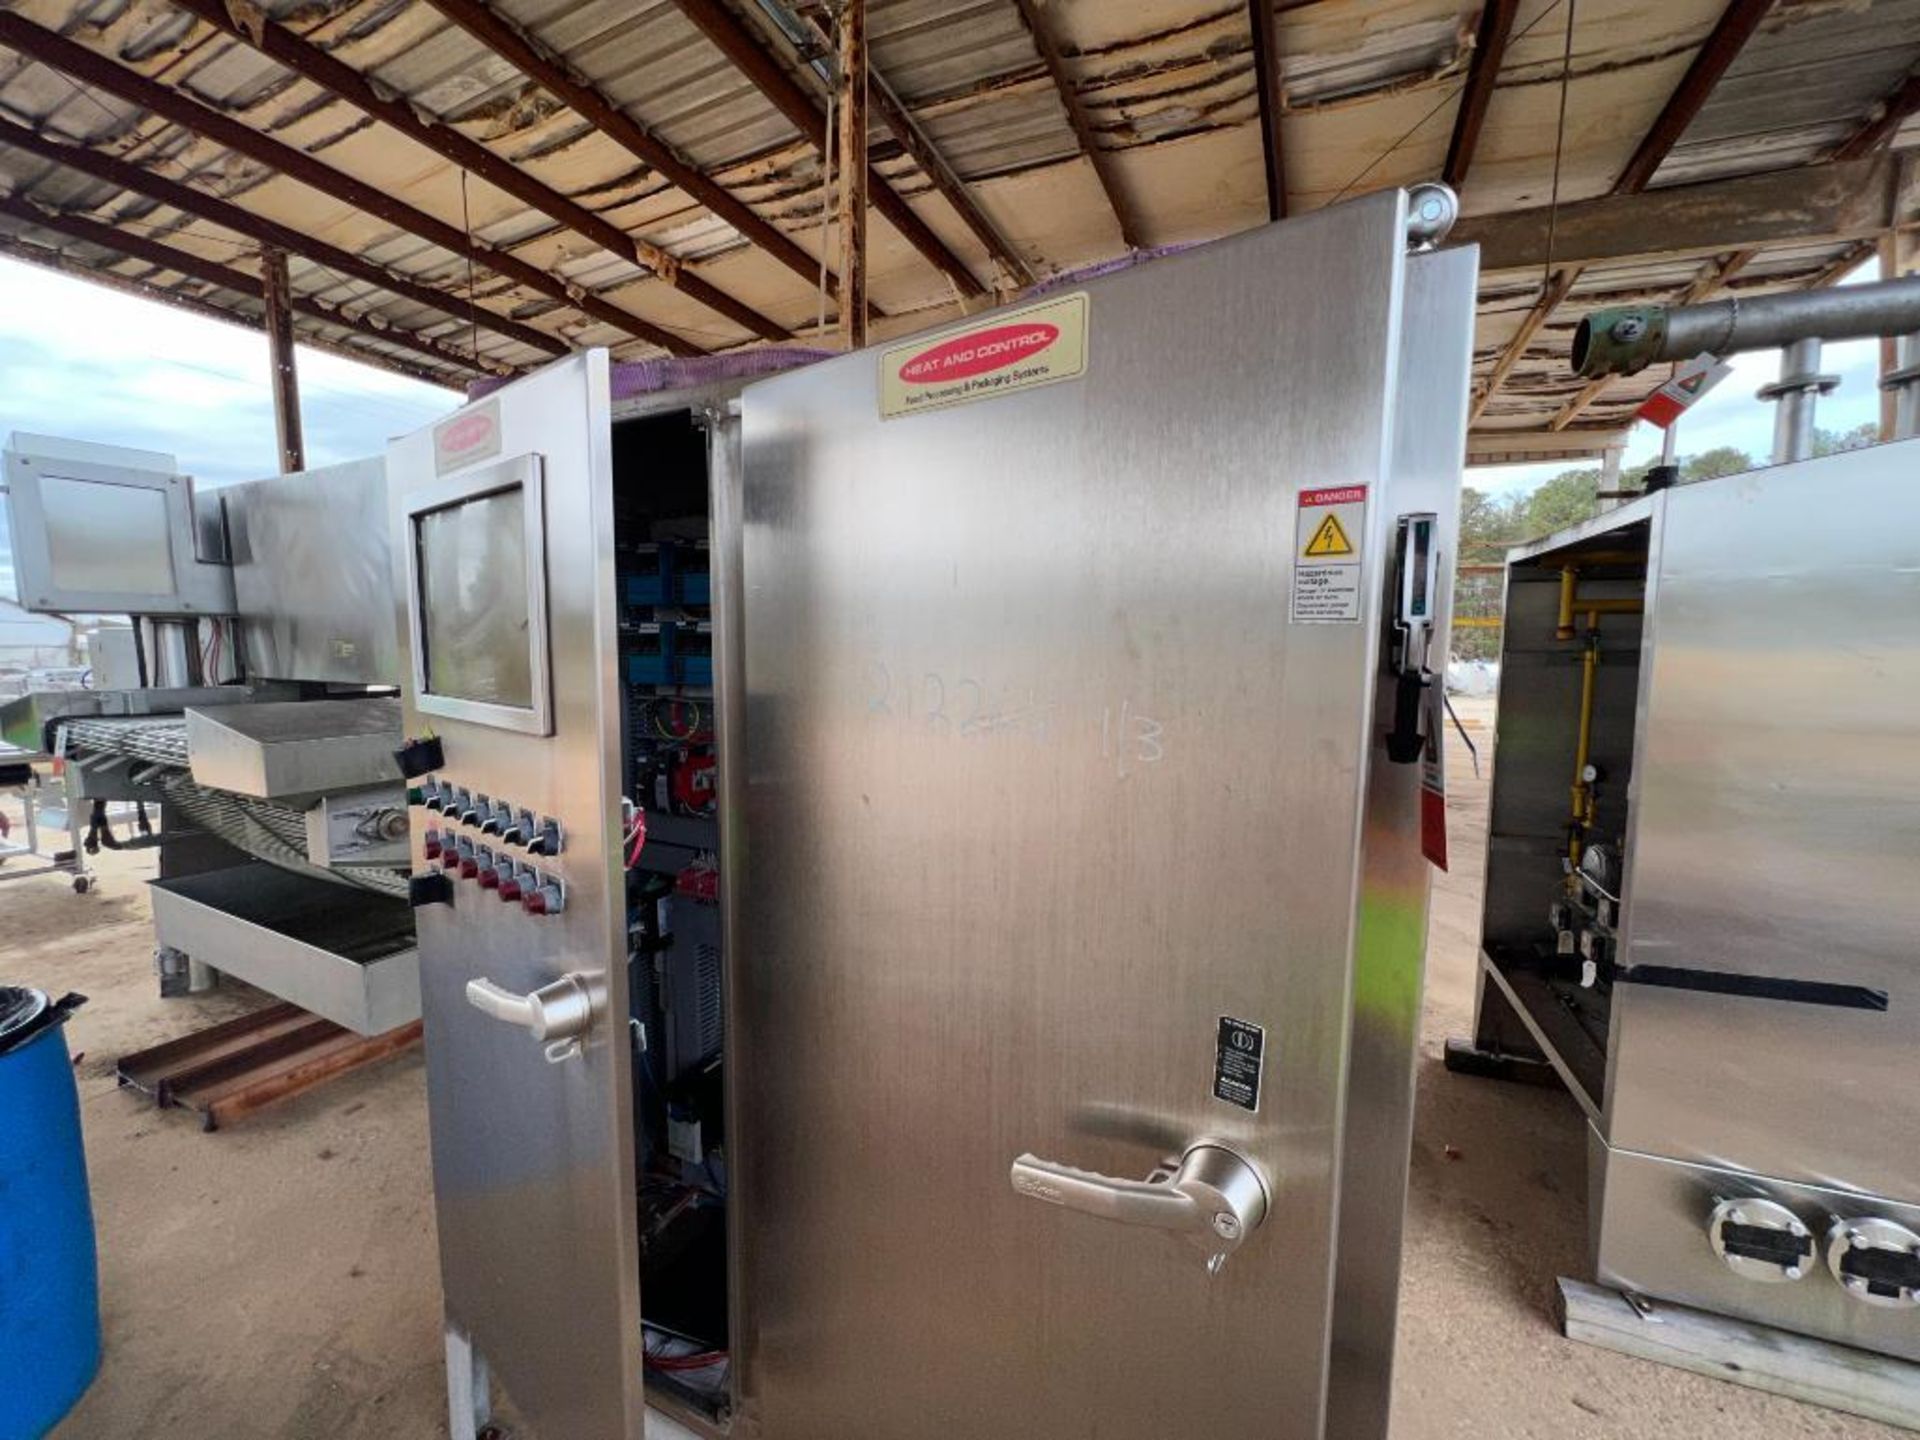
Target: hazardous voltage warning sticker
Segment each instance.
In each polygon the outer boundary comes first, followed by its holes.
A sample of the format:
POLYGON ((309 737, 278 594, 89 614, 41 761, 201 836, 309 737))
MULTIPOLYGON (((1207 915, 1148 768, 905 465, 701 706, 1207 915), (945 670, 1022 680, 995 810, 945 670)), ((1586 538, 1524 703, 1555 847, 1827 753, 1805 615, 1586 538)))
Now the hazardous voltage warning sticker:
POLYGON ((1087 369, 1089 296, 1081 292, 993 316, 990 322, 930 339, 924 337, 880 352, 879 394, 881 418, 888 419, 989 398, 1021 390, 1081 377, 1087 369))
POLYGON ((1302 490, 1298 500, 1291 619, 1294 623, 1355 623, 1361 619, 1361 578, 1368 485, 1302 490))

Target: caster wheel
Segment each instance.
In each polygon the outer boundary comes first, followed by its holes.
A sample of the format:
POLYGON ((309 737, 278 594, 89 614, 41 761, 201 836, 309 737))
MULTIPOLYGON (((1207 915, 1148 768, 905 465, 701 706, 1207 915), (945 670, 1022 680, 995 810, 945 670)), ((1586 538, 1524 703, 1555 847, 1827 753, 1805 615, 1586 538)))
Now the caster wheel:
POLYGON ((76 876, 72 882, 72 888, 76 894, 86 894, 91 889, 92 883, 91 878, 86 876, 76 876))

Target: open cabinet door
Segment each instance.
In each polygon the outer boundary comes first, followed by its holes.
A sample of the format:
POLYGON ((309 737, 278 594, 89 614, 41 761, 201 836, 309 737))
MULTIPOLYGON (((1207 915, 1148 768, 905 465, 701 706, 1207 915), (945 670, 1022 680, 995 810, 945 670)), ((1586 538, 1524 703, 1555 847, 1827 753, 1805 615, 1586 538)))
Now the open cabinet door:
POLYGON ((620 878, 616 666, 599 658, 617 653, 607 353, 594 350, 551 365, 390 446, 388 458, 403 636, 407 735, 436 740, 441 753, 411 781, 423 791, 412 832, 415 875, 440 877, 417 915, 434 1174, 451 1356, 471 1348, 490 1359, 534 1434, 607 1440, 641 1436, 643 1404, 624 899, 620 878))
POLYGON ((743 1120, 736 1181, 747 1312, 738 1328, 742 1423, 769 1440, 997 1440, 1012 1436, 1318 1440, 1325 1426, 1354 946, 1368 766, 1383 762, 1372 721, 1395 515, 1387 486, 1404 268, 1403 201, 1391 194, 1321 212, 933 334, 754 385, 743 396, 745 729, 732 766, 744 777, 731 1064, 743 1120))

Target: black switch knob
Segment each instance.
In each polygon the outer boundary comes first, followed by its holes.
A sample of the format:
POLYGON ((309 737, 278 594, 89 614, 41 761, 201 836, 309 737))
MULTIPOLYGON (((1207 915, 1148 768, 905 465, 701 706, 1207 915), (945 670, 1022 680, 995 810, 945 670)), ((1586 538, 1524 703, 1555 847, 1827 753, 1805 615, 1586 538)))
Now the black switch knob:
POLYGON ((435 870, 410 877, 409 886, 409 903, 415 908, 433 904, 448 904, 452 902, 454 888, 451 879, 445 874, 435 870))
POLYGON ((444 764, 443 746, 437 735, 420 739, 409 739, 393 754, 403 778, 413 779, 441 768, 444 764))

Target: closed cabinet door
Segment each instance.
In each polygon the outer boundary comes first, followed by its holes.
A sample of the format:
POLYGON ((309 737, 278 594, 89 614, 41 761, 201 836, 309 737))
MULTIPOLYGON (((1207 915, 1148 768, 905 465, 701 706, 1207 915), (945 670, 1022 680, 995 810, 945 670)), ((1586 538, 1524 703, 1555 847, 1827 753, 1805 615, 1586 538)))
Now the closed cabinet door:
POLYGON ((1391 519, 1383 497, 1403 267, 1400 201, 1381 196, 748 388, 743 402, 743 670, 731 1073, 738 1088, 741 1424, 774 1440, 968 1440, 1028 1435, 1133 1440, 1220 1434, 1306 1440, 1323 1432, 1360 829, 1391 519))

